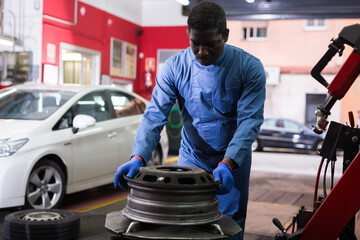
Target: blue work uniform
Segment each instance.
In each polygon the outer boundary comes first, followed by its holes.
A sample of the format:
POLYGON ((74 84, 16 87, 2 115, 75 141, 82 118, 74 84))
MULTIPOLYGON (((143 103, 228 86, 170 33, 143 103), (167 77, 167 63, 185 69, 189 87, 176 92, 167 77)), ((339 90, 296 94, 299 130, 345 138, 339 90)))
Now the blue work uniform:
POLYGON ((160 138, 160 133, 163 127, 167 122, 172 107, 177 99, 182 115, 183 124, 181 146, 179 152, 178 165, 198 167, 202 168, 209 172, 213 171, 224 157, 228 157, 235 161, 239 167, 234 169, 232 173, 235 183, 231 191, 224 195, 218 195, 220 212, 233 217, 236 222, 244 229, 247 207, 251 161, 251 146, 258 133, 260 127, 263 122, 263 116, 265 96, 265 74, 263 66, 260 60, 240 48, 225 44, 223 53, 213 65, 203 66, 197 61, 190 47, 176 54, 166 61, 157 77, 151 100, 138 129, 132 155, 141 155, 147 162, 151 157, 151 153, 158 143, 160 138))

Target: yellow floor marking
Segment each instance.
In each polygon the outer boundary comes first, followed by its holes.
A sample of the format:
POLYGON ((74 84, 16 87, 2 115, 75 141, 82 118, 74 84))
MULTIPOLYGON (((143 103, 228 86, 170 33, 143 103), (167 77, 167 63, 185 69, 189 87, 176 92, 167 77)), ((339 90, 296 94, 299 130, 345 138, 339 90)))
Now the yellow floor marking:
POLYGON ((174 157, 172 157, 165 160, 165 163, 168 163, 178 161, 178 156, 174 157))
POLYGON ((90 207, 80 210, 76 210, 75 212, 86 212, 102 207, 107 206, 111 204, 116 203, 121 201, 126 200, 127 196, 125 197, 124 197, 117 199, 107 202, 97 205, 90 207))

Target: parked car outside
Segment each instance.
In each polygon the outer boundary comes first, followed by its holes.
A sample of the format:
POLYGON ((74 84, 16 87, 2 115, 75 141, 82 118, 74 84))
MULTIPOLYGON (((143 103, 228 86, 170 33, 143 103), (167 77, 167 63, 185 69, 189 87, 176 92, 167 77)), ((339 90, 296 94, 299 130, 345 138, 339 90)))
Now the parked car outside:
MULTIPOLYGON (((148 102, 142 97, 114 86, 48 86, 40 85, 19 85, 0 90, 0 208, 23 206, 30 208, 43 209, 57 208, 66 194, 72 193, 112 183, 117 167, 129 160, 136 132, 148 102)), ((153 153, 153 157, 147 165, 159 165, 167 158, 168 150, 168 139, 165 128, 161 134, 160 142, 153 153)))
POLYGON ((303 149, 307 150, 316 151, 322 147, 323 141, 325 137, 325 133, 320 135, 313 132, 310 128, 305 125, 293 120, 284 118, 266 118, 260 129, 258 136, 252 145, 252 151, 261 151, 265 147, 277 148, 298 149, 303 149))

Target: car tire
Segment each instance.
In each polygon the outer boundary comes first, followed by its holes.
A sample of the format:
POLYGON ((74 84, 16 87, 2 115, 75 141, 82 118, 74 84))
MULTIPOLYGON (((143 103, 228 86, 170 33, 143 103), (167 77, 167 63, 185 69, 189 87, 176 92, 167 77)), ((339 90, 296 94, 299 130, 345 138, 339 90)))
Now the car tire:
POLYGON ((258 139, 254 139, 256 140, 252 143, 251 149, 253 152, 256 151, 261 151, 262 149, 262 145, 261 147, 260 143, 258 139))
POLYGON ((5 239, 16 239, 20 240, 32 239, 43 240, 41 239, 64 240, 76 239, 79 235, 80 229, 80 219, 78 215, 69 211, 57 209, 50 209, 45 210, 41 209, 29 209, 27 210, 23 210, 11 213, 6 216, 4 220, 4 233, 5 239))
POLYGON ((147 162, 147 166, 161 165, 162 164, 162 160, 161 153, 158 147, 153 150, 151 159, 147 162))
POLYGON ((26 190, 25 199, 25 208, 40 209, 48 209, 57 208, 63 200, 65 193, 65 176, 63 170, 53 161, 49 160, 45 160, 37 163, 34 167, 28 179, 26 190))

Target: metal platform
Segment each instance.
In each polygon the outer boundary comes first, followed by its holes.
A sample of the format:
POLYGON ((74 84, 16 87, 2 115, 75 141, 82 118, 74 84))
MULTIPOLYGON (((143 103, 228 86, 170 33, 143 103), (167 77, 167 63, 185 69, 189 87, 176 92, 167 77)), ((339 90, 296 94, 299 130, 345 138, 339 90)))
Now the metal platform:
POLYGON ((133 239, 156 240, 165 239, 172 240, 170 239, 183 240, 214 240, 229 239, 230 237, 234 237, 240 234, 242 230, 231 217, 223 216, 221 219, 210 224, 194 225, 177 225, 155 224, 143 223, 134 221, 122 215, 122 211, 116 211, 111 213, 107 214, 105 225, 106 228, 120 235, 126 239, 133 239))

